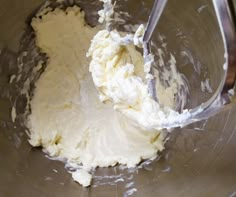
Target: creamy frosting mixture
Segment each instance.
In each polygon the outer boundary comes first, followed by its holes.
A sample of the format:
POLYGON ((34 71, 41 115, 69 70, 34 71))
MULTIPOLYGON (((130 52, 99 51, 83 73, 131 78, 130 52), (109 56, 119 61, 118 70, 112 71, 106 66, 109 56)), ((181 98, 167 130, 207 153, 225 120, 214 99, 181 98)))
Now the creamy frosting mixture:
MULTIPOLYGON (((92 41, 88 54, 88 56, 92 58, 90 65, 90 72, 92 73, 93 81, 99 92, 99 97, 102 102, 109 100, 113 103, 114 109, 119 111, 124 115, 135 122, 137 126, 143 128, 144 130, 161 129, 168 126, 169 123, 175 123, 175 121, 180 121, 188 115, 187 111, 181 115, 173 109, 175 106, 175 95, 177 95, 179 86, 184 85, 181 76, 177 73, 174 63, 172 66, 172 72, 175 78, 172 82, 171 87, 165 88, 159 83, 159 89, 157 89, 157 97, 159 102, 157 102, 149 95, 147 85, 144 79, 136 74, 135 67, 136 62, 133 61, 131 54, 128 49, 128 46, 123 44, 126 37, 122 38, 117 31, 108 32, 106 29, 98 32, 92 41)), ((142 67, 143 69, 148 65, 143 63, 142 67)), ((134 45, 128 44, 134 47, 134 45)))
MULTIPOLYGON (((37 44, 43 52, 47 54, 49 58, 46 69, 37 82, 34 94, 31 103, 31 113, 28 120, 28 126, 30 130, 30 143, 34 146, 42 146, 50 156, 66 158, 70 162, 82 164, 85 169, 89 170, 94 167, 98 166, 103 167, 112 166, 118 163, 133 167, 143 159, 151 158, 156 156, 157 151, 164 149, 163 144, 164 134, 159 131, 148 132, 130 123, 128 119, 119 112, 114 110, 111 102, 102 103, 99 99, 97 91, 93 83, 93 79, 89 71, 89 60, 86 56, 91 40, 98 29, 89 27, 84 20, 84 15, 78 7, 69 8, 65 11, 58 9, 43 16, 42 19, 37 18, 33 19, 32 24, 37 36, 37 44)), ((133 60, 134 66, 132 69, 141 76, 144 76, 142 55, 136 51, 134 45, 126 46, 124 55, 133 60)), ((132 94, 132 88, 128 93, 132 94)))
MULTIPOLYGON (((159 129, 178 113, 174 111, 175 105, 175 96, 182 81, 175 68, 175 60, 172 56, 172 69, 168 76, 173 76, 169 88, 165 88, 157 77, 158 104, 149 96, 146 83, 146 76, 147 66, 141 53, 136 50, 135 45, 142 46, 140 39, 144 31, 143 26, 139 28, 135 35, 125 35, 114 30, 110 31, 104 30, 99 31, 101 27, 92 28, 86 24, 83 12, 77 7, 72 7, 65 10, 57 9, 49 12, 41 17, 34 18, 31 24, 35 32, 37 44, 41 51, 47 54, 48 58, 47 67, 37 82, 33 97, 30 103, 31 113, 28 118, 27 125, 30 131, 30 142, 32 146, 41 146, 51 157, 65 158, 68 163, 80 165, 79 169, 72 173, 72 177, 84 186, 90 186, 92 176, 88 173, 92 168, 113 166, 117 164, 123 164, 133 168, 144 159, 155 158, 158 151, 163 151, 166 133, 159 129)), ((110 20, 109 1, 105 1, 108 11, 99 12, 101 22, 110 20)))

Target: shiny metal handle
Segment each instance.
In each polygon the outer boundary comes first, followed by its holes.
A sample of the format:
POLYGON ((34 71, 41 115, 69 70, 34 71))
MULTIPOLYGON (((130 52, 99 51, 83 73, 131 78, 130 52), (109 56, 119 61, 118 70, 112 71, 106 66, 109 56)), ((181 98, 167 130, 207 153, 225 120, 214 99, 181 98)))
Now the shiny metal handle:
POLYGON ((235 19, 235 13, 234 9, 233 2, 232 0, 213 0, 213 3, 218 21, 220 27, 224 42, 226 54, 226 65, 225 82, 223 87, 222 94, 227 94, 230 89, 234 88, 236 76, 236 33, 235 24, 236 26, 235 19))
MULTIPOLYGON (((147 57, 148 53, 149 55, 151 51, 150 40, 152 35, 159 20, 162 14, 167 2, 167 0, 155 0, 154 3, 153 7, 150 14, 143 38, 144 48, 144 57, 147 57)), ((148 89, 149 93, 154 100, 157 101, 158 101, 156 93, 155 81, 154 77, 153 79, 148 79, 147 83, 148 85, 148 89)), ((152 64, 149 73, 149 74, 153 75, 154 71, 153 65, 152 64)))
POLYGON ((153 31, 154 31, 157 24, 164 9, 167 2, 167 0, 155 0, 150 16, 148 22, 145 33, 143 38, 143 42, 144 42, 148 43, 150 41, 153 31))

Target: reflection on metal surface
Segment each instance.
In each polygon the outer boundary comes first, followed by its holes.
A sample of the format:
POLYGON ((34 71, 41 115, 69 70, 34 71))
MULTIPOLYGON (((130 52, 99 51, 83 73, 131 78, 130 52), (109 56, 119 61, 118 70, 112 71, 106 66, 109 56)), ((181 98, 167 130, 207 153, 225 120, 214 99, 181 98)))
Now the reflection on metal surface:
MULTIPOLYGON (((100 168, 94 173, 95 177, 93 186, 89 188, 83 188, 71 180, 71 175, 65 170, 63 162, 49 160, 40 149, 32 148, 28 143, 26 134, 18 118, 13 124, 10 117, 11 108, 15 101, 17 85, 14 81, 9 85, 10 76, 17 72, 17 52, 19 44, 18 35, 22 35, 24 27, 24 20, 43 2, 39 0, 25 0, 24 4, 17 0, 0 0, 0 28, 0 45, 9 47, 1 50, 0 57, 0 157, 0 196, 6 196, 13 197, 17 196, 32 197, 50 196, 65 197, 89 196, 93 197, 122 196, 135 192, 130 196, 147 197, 162 196, 192 197, 212 196, 217 197, 234 195, 236 190, 236 159, 235 155, 236 145, 236 129, 235 125, 236 115, 236 107, 234 103, 219 114, 206 121, 199 122, 181 129, 176 129, 170 136, 166 149, 158 159, 151 162, 146 162, 134 169, 127 169, 120 166, 112 168, 100 168)), ((163 45, 163 51, 167 50, 176 55, 178 69, 185 74, 191 88, 189 107, 197 105, 203 101, 209 99, 213 94, 201 92, 201 81, 208 79, 214 93, 223 79, 221 70, 224 60, 224 47, 211 0, 183 0, 179 1, 169 0, 166 11, 160 22, 160 26, 153 39, 161 48, 163 45), (190 53, 194 60, 193 62, 182 56, 183 52, 190 53), (198 73, 196 76, 194 65, 197 61, 200 66, 197 66, 198 73), (205 6, 199 14, 198 8, 205 6)), ((117 9, 129 12, 131 16, 123 15, 130 25, 146 21, 153 1, 131 0, 126 1, 120 0, 117 3, 117 9)), ((20 113, 24 104, 23 100, 17 105, 17 113, 20 113)), ((163 53, 163 61, 166 62, 167 56, 163 53)), ((117 27, 123 29, 122 21, 117 27)), ((90 6, 84 3, 84 10, 90 6)), ((158 62, 161 57, 156 57, 158 62)))

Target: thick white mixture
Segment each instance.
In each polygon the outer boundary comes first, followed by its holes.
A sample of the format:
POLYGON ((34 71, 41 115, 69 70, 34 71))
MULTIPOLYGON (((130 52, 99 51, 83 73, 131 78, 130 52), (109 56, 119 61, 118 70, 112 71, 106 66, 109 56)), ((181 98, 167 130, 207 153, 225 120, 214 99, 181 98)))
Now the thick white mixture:
MULTIPOLYGON (((42 19, 36 18, 32 20, 32 26, 36 33, 37 43, 41 50, 47 54, 49 58, 46 69, 37 82, 35 91, 31 103, 32 112, 29 117, 28 122, 28 126, 30 130, 30 143, 34 146, 42 146, 49 155, 56 157, 62 157, 71 162, 83 165, 83 169, 88 170, 98 166, 102 167, 113 166, 118 163, 133 167, 138 164, 141 160, 155 157, 158 151, 163 150, 165 133, 158 131, 149 131, 143 130, 133 124, 122 114, 114 110, 111 102, 102 103, 98 97, 98 93, 94 85, 91 73, 89 73, 89 60, 86 56, 90 43, 98 29, 89 27, 84 20, 84 16, 76 6, 72 8, 68 8, 66 12, 58 9, 45 15, 42 19)), ((143 59, 141 54, 135 50, 134 46, 131 45, 127 46, 123 46, 124 53, 117 55, 117 58, 124 63, 128 60, 132 61, 132 70, 141 77, 144 77, 143 64, 143 59)), ((91 177, 84 171, 78 170, 78 172, 73 174, 74 178, 85 186, 90 184, 91 177)), ((125 88, 124 93, 131 95, 135 98, 136 95, 132 93, 132 87, 127 93, 125 88)), ((142 86, 140 91, 145 91, 142 86)))
MULTIPOLYGON (((136 64, 137 64, 132 57, 127 45, 123 45, 125 37, 121 37, 119 33, 114 30, 111 32, 103 30, 98 32, 92 41, 92 43, 88 53, 88 56, 93 58, 90 64, 90 72, 92 73, 93 81, 99 92, 100 100, 103 102, 108 100, 112 102, 115 110, 119 111, 128 118, 136 123, 138 127, 145 129, 143 130, 161 129, 170 123, 178 121, 181 121, 182 118, 186 118, 185 113, 181 114, 172 109, 175 107, 175 95, 177 95, 179 86, 184 85, 180 74, 176 71, 175 64, 172 63, 171 72, 172 76, 171 85, 169 88, 164 88, 157 79, 158 84, 157 95, 158 103, 152 99, 148 92, 147 84, 144 79, 137 74, 135 70, 136 64)), ((143 62, 142 67, 144 70, 145 66, 143 62)), ((175 62, 175 58, 171 61, 175 62)), ((133 46, 134 45, 130 44, 128 45, 133 46)))
MULTIPOLYGON (((28 118, 27 125, 30 131, 30 143, 34 146, 41 146, 51 157, 65 158, 69 164, 75 166, 82 165, 71 175, 75 180, 84 186, 89 186, 93 177, 88 173, 92 168, 113 166, 117 164, 123 164, 133 168, 143 159, 155 158, 158 151, 163 151, 166 133, 159 129, 171 122, 175 122, 177 113, 174 109, 176 104, 175 97, 183 83, 182 78, 175 69, 175 58, 171 55, 170 64, 171 70, 164 70, 166 78, 171 86, 167 88, 162 85, 161 80, 157 77, 156 81, 158 104, 149 96, 146 83, 147 75, 150 65, 144 63, 142 55, 135 49, 135 45, 139 47, 142 46, 142 37, 144 30, 144 26, 140 26, 135 35, 126 35, 115 30, 111 31, 103 30, 99 31, 101 27, 92 28, 87 25, 84 19, 84 15, 78 7, 71 7, 66 10, 56 9, 44 14, 41 19, 38 14, 32 21, 32 26, 36 34, 37 46, 49 57, 47 67, 37 82, 33 97, 30 103, 31 113, 28 118)), ((110 0, 103 0, 105 9, 99 12, 101 22, 105 21, 109 24, 113 12, 113 8, 110 0)), ((181 115, 177 119, 181 121, 181 115)))

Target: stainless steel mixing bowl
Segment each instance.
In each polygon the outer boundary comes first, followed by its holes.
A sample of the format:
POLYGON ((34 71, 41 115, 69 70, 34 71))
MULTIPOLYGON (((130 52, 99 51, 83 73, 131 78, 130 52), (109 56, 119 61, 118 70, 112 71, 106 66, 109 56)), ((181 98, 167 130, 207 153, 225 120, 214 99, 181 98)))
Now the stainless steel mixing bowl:
MULTIPOLYGON (((27 141, 27 136, 19 122, 12 123, 10 115, 15 96, 16 86, 8 83, 11 74, 15 73, 20 40, 27 25, 28 17, 44 2, 40 0, 0 0, 0 94, 0 196, 7 197, 49 197, 54 196, 61 197, 92 196, 96 197, 127 196, 156 196, 180 196, 209 197, 236 196, 236 159, 235 155, 236 145, 236 106, 232 105, 214 117, 208 120, 193 124, 181 129, 175 129, 171 135, 165 150, 158 159, 152 162, 147 162, 135 169, 126 169, 119 166, 112 168, 100 168, 95 172, 93 184, 90 188, 83 188, 72 180, 71 176, 66 170, 62 162, 49 160, 40 149, 31 147, 27 141)), ((211 0, 169 0, 167 7, 153 41, 162 46, 164 40, 168 47, 168 51, 175 55, 178 69, 185 74, 189 81, 190 88, 190 96, 188 108, 204 101, 211 96, 211 92, 201 92, 201 82, 209 78, 212 90, 216 90, 222 78, 222 66, 224 62, 224 51, 222 39, 211 0)), ((117 4, 118 9, 129 12, 131 16, 123 15, 127 22, 133 24, 146 21, 153 1, 131 0, 124 1, 120 0, 117 4)), ((124 23, 117 26, 122 29, 124 23)), ((85 8, 87 1, 83 1, 85 8)))

